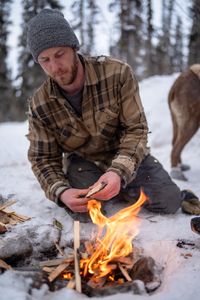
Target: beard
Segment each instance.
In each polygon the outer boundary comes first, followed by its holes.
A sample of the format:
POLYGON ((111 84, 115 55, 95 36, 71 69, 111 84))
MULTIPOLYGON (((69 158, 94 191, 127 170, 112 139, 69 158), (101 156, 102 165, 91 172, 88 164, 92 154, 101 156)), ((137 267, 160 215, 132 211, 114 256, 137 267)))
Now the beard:
POLYGON ((73 83, 77 76, 78 70, 78 59, 75 52, 74 52, 71 66, 66 69, 66 68, 61 69, 56 72, 56 73, 51 76, 54 81, 60 86, 63 87, 69 85, 73 83))

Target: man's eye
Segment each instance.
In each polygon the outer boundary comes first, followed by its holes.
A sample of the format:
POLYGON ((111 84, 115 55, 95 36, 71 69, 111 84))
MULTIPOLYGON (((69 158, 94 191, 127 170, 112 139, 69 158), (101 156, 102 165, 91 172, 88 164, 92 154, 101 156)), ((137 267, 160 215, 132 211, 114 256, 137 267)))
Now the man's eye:
POLYGON ((41 63, 45 63, 49 60, 48 59, 42 58, 43 59, 38 59, 38 62, 41 63))
POLYGON ((65 52, 59 52, 58 54, 57 52, 57 57, 61 57, 64 53, 65 52))

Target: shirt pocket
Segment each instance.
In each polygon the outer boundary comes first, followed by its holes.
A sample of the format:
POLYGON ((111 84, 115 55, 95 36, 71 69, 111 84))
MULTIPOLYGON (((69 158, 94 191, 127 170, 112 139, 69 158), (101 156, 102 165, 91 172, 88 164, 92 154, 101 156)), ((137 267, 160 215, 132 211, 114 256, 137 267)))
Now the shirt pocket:
POLYGON ((67 151, 74 151, 78 149, 78 148, 82 146, 87 142, 89 137, 88 133, 80 128, 79 129, 79 130, 69 125, 66 125, 62 128, 60 128, 56 130, 56 138, 58 142, 61 146, 63 148, 67 151))
POLYGON ((100 133, 104 138, 109 139, 115 134, 119 125, 119 118, 118 112, 116 112, 110 109, 106 108, 105 110, 98 112, 97 121, 98 129, 100 133))

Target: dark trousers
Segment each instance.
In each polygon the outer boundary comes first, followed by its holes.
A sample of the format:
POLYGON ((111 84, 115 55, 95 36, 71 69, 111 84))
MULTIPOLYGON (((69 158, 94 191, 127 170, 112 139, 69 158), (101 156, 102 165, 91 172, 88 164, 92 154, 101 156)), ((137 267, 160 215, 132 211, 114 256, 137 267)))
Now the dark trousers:
MULTIPOLYGON (((119 195, 112 200, 115 201, 118 197, 118 201, 126 203, 127 207, 127 200, 132 205, 139 197, 141 187, 148 197, 148 201, 144 205, 145 208, 152 212, 161 213, 175 213, 182 203, 180 190, 170 177, 161 164, 152 155, 148 155, 143 160, 137 172, 137 176, 132 182, 128 184, 126 188, 121 190, 119 195)), ((69 164, 67 172, 67 177, 71 186, 74 188, 87 188, 96 182, 103 172, 93 163, 73 154, 70 158, 69 164)), ((71 216, 76 219, 80 219, 80 221, 87 221, 86 213, 74 213, 67 209, 71 216)), ((104 211, 106 211, 106 204, 110 201, 103 202, 104 211)))

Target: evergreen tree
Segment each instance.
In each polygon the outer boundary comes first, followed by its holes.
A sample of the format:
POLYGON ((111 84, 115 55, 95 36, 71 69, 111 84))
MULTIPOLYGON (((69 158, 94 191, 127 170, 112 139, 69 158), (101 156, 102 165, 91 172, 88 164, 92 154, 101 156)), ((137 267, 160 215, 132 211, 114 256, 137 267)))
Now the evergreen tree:
POLYGON ((85 45, 85 53, 88 54, 92 54, 94 53, 95 39, 95 25, 99 24, 98 23, 98 18, 100 11, 98 5, 97 5, 95 0, 88 0, 87 3, 87 8, 88 14, 86 20, 87 20, 86 27, 86 33, 87 37, 85 45))
POLYGON ((192 22, 191 31, 189 37, 189 50, 188 61, 188 65, 191 65, 195 63, 200 63, 200 0, 193 0, 192 3, 191 14, 192 22))
POLYGON ((142 50, 144 49, 143 26, 142 12, 143 10, 142 1, 138 0, 116 0, 111 3, 112 7, 119 7, 119 13, 117 23, 120 24, 120 35, 119 39, 116 44, 111 46, 110 51, 113 56, 116 56, 128 62, 134 70, 139 78, 143 73, 143 55, 142 50))
POLYGON ((81 52, 84 54, 89 55, 93 55, 95 51, 95 28, 98 23, 98 17, 100 12, 99 7, 96 2, 95 0, 77 0, 72 3, 71 7, 72 11, 74 17, 72 21, 72 28, 77 31, 79 36, 80 36, 79 40, 81 45, 81 52))
POLYGON ((180 18, 181 17, 177 17, 176 27, 175 32, 175 38, 173 48, 173 53, 172 62, 173 72, 180 72, 182 71, 184 67, 183 56, 183 39, 182 26, 182 22, 180 18))
POLYGON ((27 24, 32 17, 40 12, 44 8, 62 9, 62 7, 57 0, 22 0, 23 7, 22 24, 23 31, 19 39, 20 54, 19 57, 19 66, 17 79, 20 83, 17 90, 17 97, 20 107, 22 114, 22 118, 25 119, 26 115, 25 115, 27 108, 27 100, 33 93, 41 84, 45 78, 45 75, 39 65, 35 63, 33 59, 26 46, 26 36, 27 24))
POLYGON ((145 69, 144 77, 146 77, 151 76, 156 74, 156 58, 155 49, 153 45, 152 38, 153 40, 153 35, 155 31, 154 29, 152 20, 153 16, 152 4, 152 0, 147 0, 146 3, 146 20, 146 28, 145 55, 145 60, 144 62, 146 66, 146 71, 145 69))
POLYGON ((156 48, 157 66, 157 70, 156 73, 159 74, 170 74, 173 72, 172 65, 172 52, 171 35, 172 21, 172 17, 174 10, 174 1, 172 0, 162 0, 162 33, 158 36, 159 40, 158 44, 156 48))
POLYGON ((14 90, 12 84, 10 73, 10 69, 9 71, 7 64, 8 52, 7 40, 9 34, 8 27, 10 24, 9 18, 10 14, 10 6, 12 2, 11 0, 0 0, 0 93, 1 97, 0 104, 0 122, 7 121, 9 121, 15 119, 15 104, 16 104, 14 96, 14 90))

